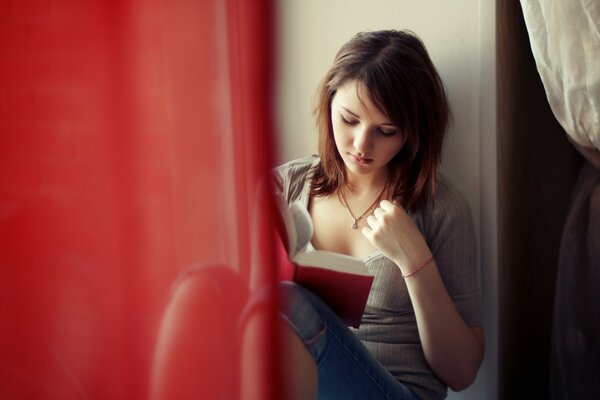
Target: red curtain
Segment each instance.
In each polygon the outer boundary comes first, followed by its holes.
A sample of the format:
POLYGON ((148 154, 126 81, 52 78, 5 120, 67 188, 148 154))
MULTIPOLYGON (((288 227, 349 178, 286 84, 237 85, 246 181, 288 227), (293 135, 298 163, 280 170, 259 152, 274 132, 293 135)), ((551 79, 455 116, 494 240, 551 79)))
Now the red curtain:
MULTIPOLYGON (((39 398, 142 399, 152 395, 152 371, 157 369, 156 347, 160 329, 165 329, 165 315, 185 271, 207 271, 211 288, 223 294, 216 304, 212 291, 202 291, 196 317, 185 322, 199 333, 187 346, 197 343, 196 353, 206 360, 182 360, 180 368, 193 367, 198 383, 186 393, 199 399, 220 396, 227 385, 226 397, 236 398, 239 346, 220 353, 215 337, 236 340, 237 320, 249 296, 251 228, 257 182, 271 163, 271 6, 268 1, 171 0, 85 1, 20 0, 0 2, 0 285, 0 398, 39 398), (226 357, 225 364, 210 363, 226 357)), ((258 385, 271 387, 269 371, 258 385)), ((263 266, 265 279, 271 279, 270 266, 263 266)))

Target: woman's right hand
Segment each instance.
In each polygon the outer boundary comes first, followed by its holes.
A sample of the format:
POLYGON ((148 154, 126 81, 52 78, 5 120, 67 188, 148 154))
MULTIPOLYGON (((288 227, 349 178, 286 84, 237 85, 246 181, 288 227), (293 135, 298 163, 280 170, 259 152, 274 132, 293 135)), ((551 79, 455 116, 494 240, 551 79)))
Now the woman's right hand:
POLYGON ((376 208, 372 215, 367 218, 367 226, 362 229, 362 233, 370 242, 375 247, 379 250, 387 257, 396 263, 404 274, 409 274, 415 268, 433 256, 423 236, 406 211, 401 205, 391 202, 387 200, 383 200, 378 208, 376 208))

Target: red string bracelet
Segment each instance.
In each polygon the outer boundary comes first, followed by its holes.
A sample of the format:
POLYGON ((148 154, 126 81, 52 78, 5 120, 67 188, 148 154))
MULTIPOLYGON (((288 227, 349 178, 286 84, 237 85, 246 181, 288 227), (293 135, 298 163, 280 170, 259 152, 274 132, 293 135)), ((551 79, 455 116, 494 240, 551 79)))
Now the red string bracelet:
POLYGON ((433 256, 428 259, 422 264, 416 268, 412 271, 406 274, 402 273, 402 277, 405 278, 409 277, 416 273, 420 270, 424 268, 426 266, 432 261, 433 261, 433 256))

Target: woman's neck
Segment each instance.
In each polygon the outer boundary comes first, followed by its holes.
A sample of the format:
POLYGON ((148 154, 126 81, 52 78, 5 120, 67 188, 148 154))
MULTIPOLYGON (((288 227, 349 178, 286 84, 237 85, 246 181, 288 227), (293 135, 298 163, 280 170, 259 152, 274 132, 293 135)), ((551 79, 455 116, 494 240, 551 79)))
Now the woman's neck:
POLYGON ((387 183, 387 174, 375 174, 359 175, 355 174, 347 173, 347 189, 353 194, 357 196, 366 195, 373 192, 380 192, 387 183))

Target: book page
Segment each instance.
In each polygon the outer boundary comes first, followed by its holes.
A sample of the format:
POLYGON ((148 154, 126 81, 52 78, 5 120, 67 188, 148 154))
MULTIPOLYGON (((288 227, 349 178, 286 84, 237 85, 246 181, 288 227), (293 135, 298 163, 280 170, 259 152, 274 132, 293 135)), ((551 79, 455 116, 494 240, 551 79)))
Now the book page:
POLYGON ((302 252, 295 255, 292 260, 301 267, 317 267, 342 272, 350 273, 360 275, 372 275, 368 271, 364 262, 357 258, 338 253, 331 252, 327 251, 317 250, 316 251, 302 252))

